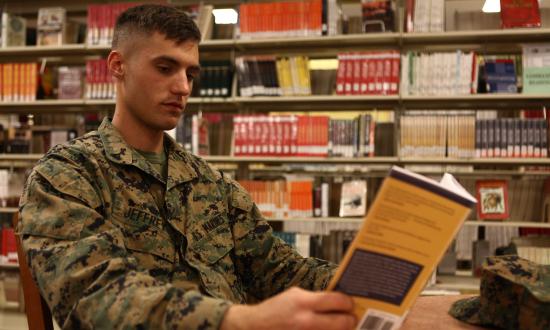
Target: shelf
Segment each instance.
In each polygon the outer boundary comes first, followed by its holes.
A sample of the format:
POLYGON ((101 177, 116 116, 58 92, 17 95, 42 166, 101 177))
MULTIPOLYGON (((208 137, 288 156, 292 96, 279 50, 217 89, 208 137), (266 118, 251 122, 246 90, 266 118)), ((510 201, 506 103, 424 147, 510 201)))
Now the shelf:
MULTIPOLYGON (((463 225, 470 226, 483 226, 506 227, 538 228, 550 228, 550 223, 537 222, 507 221, 466 221, 463 225)), ((280 222, 320 222, 343 223, 355 223, 359 224, 363 222, 365 218, 359 217, 342 218, 338 217, 304 217, 302 218, 268 218, 267 221, 280 222)))
POLYGON ((550 94, 514 94, 495 93, 491 94, 454 95, 442 96, 401 96, 400 100, 404 107, 408 109, 476 109, 482 108, 489 109, 503 109, 533 107, 538 108, 550 106, 550 94))
POLYGON ((440 275, 436 275, 437 283, 427 288, 431 290, 435 289, 442 290, 453 290, 473 292, 478 292, 480 287, 480 278, 474 277, 471 275, 467 276, 457 275, 440 275))
POLYGON ((16 207, 0 207, 0 213, 14 213, 18 212, 18 208, 16 207))
MULTIPOLYGON (((529 107, 539 108, 550 107, 550 93, 548 94, 487 94, 465 95, 435 96, 409 96, 389 95, 327 95, 293 96, 216 97, 191 97, 188 101, 188 108, 202 107, 206 110, 217 111, 223 109, 230 109, 235 110, 240 107, 253 106, 257 112, 276 111, 352 110, 366 110, 376 108, 397 110, 402 106, 405 110, 424 109, 489 109, 513 109, 529 107)), ((35 111, 54 112, 82 112, 100 110, 114 110, 115 99, 92 99, 56 100, 39 100, 28 102, 0 102, 0 113, 5 112, 11 113, 35 111)))
POLYGON ((216 163, 249 163, 276 164, 280 163, 291 164, 361 164, 365 165, 374 164, 391 164, 406 165, 410 164, 423 165, 507 165, 530 166, 550 166, 550 158, 500 158, 474 159, 470 158, 458 159, 436 158, 410 158, 388 157, 369 157, 347 158, 305 157, 285 157, 231 156, 203 156, 205 160, 216 163))
POLYGON ((499 221, 474 220, 472 221, 466 221, 464 225, 468 226, 499 227, 512 227, 533 228, 550 228, 550 223, 540 222, 516 221, 507 221, 509 220, 499 221))
MULTIPOLYGON (((285 157, 233 156, 201 156, 206 160, 213 163, 248 164, 253 164, 257 163, 262 164, 310 164, 375 165, 468 165, 476 166, 477 165, 491 165, 500 166, 504 165, 517 166, 550 166, 550 158, 491 158, 473 159, 469 158, 459 159, 433 158, 410 158, 388 157, 367 157, 349 158, 337 157, 333 158, 323 157, 297 157, 291 156, 285 157)), ((40 154, 0 154, 0 162, 5 162, 22 161, 33 162, 38 160, 44 155, 40 154)), ((512 174, 521 175, 521 171, 504 171, 505 175, 512 174)), ((540 175, 546 175, 546 172, 541 172, 540 175)), ((528 172, 534 176, 536 172, 528 172)), ((467 172, 463 174, 471 174, 467 172)))
POLYGON ((0 56, 51 56, 74 55, 84 55, 90 53, 84 44, 66 44, 68 45, 56 46, 26 46, 8 47, 0 48, 0 56))
POLYGON ((358 48, 365 49, 377 47, 377 48, 386 47, 397 48, 401 34, 394 32, 388 32, 386 33, 372 33, 329 36, 293 37, 271 38, 239 39, 235 41, 235 46, 239 51, 267 49, 272 52, 274 49, 281 50, 288 50, 293 49, 308 53, 314 50, 324 49, 325 53, 336 54, 347 48, 358 48), (338 47, 333 46, 338 45, 338 47))
POLYGON ((266 221, 277 222, 323 222, 328 223, 326 222, 335 223, 357 223, 359 224, 363 222, 363 218, 354 218, 326 217, 305 217, 301 218, 267 218, 266 221))
POLYGON ((453 44, 476 43, 480 44, 489 43, 505 43, 518 42, 522 43, 531 42, 546 42, 550 37, 550 29, 546 28, 518 28, 516 29, 485 30, 463 31, 457 31, 422 33, 404 33, 400 36, 404 45, 417 44, 453 44))
POLYGON ((254 105, 261 106, 258 111, 266 111, 280 109, 296 111, 305 110, 338 109, 344 109, 348 110, 355 109, 363 109, 377 107, 391 108, 398 105, 399 95, 313 95, 311 96, 291 96, 269 97, 265 96, 245 97, 237 97, 233 100, 238 104, 247 105, 254 105))

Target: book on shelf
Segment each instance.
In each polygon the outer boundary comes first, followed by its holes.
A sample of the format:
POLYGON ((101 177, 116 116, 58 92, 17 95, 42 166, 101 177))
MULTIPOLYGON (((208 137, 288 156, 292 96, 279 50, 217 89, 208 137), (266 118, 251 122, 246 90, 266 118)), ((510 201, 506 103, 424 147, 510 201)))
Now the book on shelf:
POLYGON ((444 0, 406 0, 405 5, 404 26, 405 32, 443 32, 445 29, 445 5, 444 0))
POLYGON ((4 63, 0 65, 0 100, 8 102, 27 102, 36 100, 38 74, 37 69, 37 63, 4 63))
POLYGON ((394 2, 390 0, 361 0, 362 8, 362 15, 363 25, 362 30, 367 33, 372 32, 391 32, 395 30, 395 13, 394 2))
POLYGON ((501 26, 503 29, 512 28, 526 28, 541 27, 541 19, 538 0, 500 0, 500 10, 501 26))
POLYGON ((0 47, 25 46, 26 40, 26 19, 20 16, 14 15, 9 13, 5 12, 1 12, 0 19, 1 30, 0 34, 2 37, 0 47))
POLYGON ((450 174, 445 174, 440 182, 435 181, 398 167, 393 166, 386 178, 370 208, 360 230, 351 244, 327 289, 348 293, 354 301, 354 312, 359 322, 358 329, 364 328, 374 320, 385 324, 384 328, 397 329, 433 272, 476 201, 450 174))
POLYGON ((550 87, 550 44, 546 43, 547 44, 526 44, 522 45, 522 74, 523 88, 522 93, 527 94, 546 93, 550 87))
POLYGON ((341 190, 340 209, 339 213, 340 217, 351 217, 364 216, 366 212, 367 208, 367 182, 364 180, 350 180, 343 182, 341 190))
POLYGON ((82 90, 82 67, 77 67, 62 66, 58 68, 58 99, 82 99, 83 95, 82 90))
POLYGON ((86 99, 113 99, 116 91, 114 81, 107 67, 107 59, 94 59, 86 61, 86 85, 84 94, 86 99))
POLYGON ((435 52, 431 53, 417 52, 410 51, 402 55, 403 67, 401 73, 401 93, 404 95, 453 95, 470 94, 472 81, 473 64, 475 61, 475 56, 474 52, 464 52, 459 50, 455 52, 435 52))
POLYGON ((97 45, 110 46, 112 41, 114 26, 119 15, 126 10, 134 6, 139 5, 139 3, 125 2, 126 3, 104 4, 94 4, 88 5, 87 12, 87 45, 97 45))
POLYGON ((248 3, 239 5, 239 22, 240 38, 245 39, 283 37, 314 36, 320 36, 322 33, 322 26, 323 0, 305 0, 303 1, 297 1, 256 3, 248 3))
POLYGON ((343 53, 338 54, 338 67, 336 81, 336 95, 393 95, 398 94, 400 58, 399 53, 395 51, 385 51, 383 52, 365 52, 343 53))
POLYGON ((65 43, 66 23, 66 9, 62 7, 47 7, 38 9, 37 30, 37 46, 60 46, 65 43))
POLYGON ((231 95, 233 72, 233 67, 229 61, 205 61, 201 63, 201 71, 199 77, 194 81, 193 86, 192 96, 197 97, 228 97, 231 95))
POLYGON ((322 7, 322 35, 326 35, 331 36, 337 35, 340 33, 339 28, 339 6, 337 0, 323 0, 322 7))
POLYGON ((476 196, 479 201, 477 209, 479 219, 489 219, 493 220, 498 219, 505 219, 509 217, 508 185, 507 180, 478 180, 476 183, 476 196))
POLYGON ((203 155, 231 155, 233 128, 233 115, 224 113, 205 113, 199 118, 198 114, 189 115, 185 114, 181 117, 176 129, 176 141, 182 145, 187 150, 193 153, 203 155))

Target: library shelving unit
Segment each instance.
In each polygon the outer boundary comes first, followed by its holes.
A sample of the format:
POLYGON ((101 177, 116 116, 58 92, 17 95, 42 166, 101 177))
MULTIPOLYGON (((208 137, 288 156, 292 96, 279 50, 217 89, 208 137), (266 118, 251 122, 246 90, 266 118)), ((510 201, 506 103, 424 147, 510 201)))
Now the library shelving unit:
MULTIPOLYGON (((314 37, 284 38, 208 40, 201 43, 200 50, 205 58, 218 57, 234 60, 237 55, 283 54, 304 54, 320 58, 335 57, 339 52, 383 49, 404 52, 411 50, 426 51, 472 50, 487 53, 521 53, 521 43, 545 43, 550 37, 550 28, 527 29, 464 31, 456 31, 437 33, 405 33, 401 26, 396 32, 314 37)), ((190 98, 188 104, 189 111, 225 111, 248 114, 275 111, 337 111, 381 109, 394 111, 397 118, 404 110, 427 109, 485 109, 508 110, 521 107, 532 108, 550 107, 550 92, 546 94, 485 94, 438 96, 382 95, 352 96, 330 95, 270 97, 248 97, 238 96, 237 77, 233 77, 232 96, 225 98, 190 98)), ((292 157, 257 157, 205 156, 207 161, 217 164, 230 164, 240 169, 241 174, 249 174, 257 164, 276 167, 288 164, 355 165, 375 168, 360 175, 372 173, 382 177, 384 172, 379 166, 402 165, 465 165, 483 167, 470 173, 459 173, 463 176, 518 176, 531 175, 550 176, 550 172, 525 169, 533 166, 550 167, 550 158, 427 158, 377 157, 347 158, 292 157)), ((32 46, 0 48, 0 62, 38 60, 45 58, 61 61, 66 57, 73 60, 79 57, 82 65, 85 57, 104 56, 110 51, 108 46, 91 46, 84 44, 68 44, 70 45, 44 47, 32 46)), ((114 108, 114 100, 80 100, 39 100, 32 102, 0 102, 0 115, 30 113, 37 115, 44 113, 62 113, 109 112, 114 108)), ((0 167, 29 167, 40 158, 42 154, 0 154, 0 167)), ((508 226, 550 228, 550 224, 538 222, 515 221, 493 222, 467 221, 466 226, 508 226)), ((45 2, 30 1, 20 4, 13 0, 7 0, 8 8, 33 18, 39 7, 46 6, 45 2)), ((86 4, 95 1, 49 1, 47 6, 60 5, 66 6, 69 15, 75 13, 86 16, 86 4)), ((362 219, 346 218, 323 218, 271 219, 275 222, 295 221, 350 222, 359 224, 362 219)), ((241 1, 220 1, 212 0, 199 2, 226 6, 237 5, 241 1)), ((0 213, 16 213, 16 208, 0 208, 0 213)), ((192 4, 200 1, 178 1, 177 4, 192 4)), ((395 134, 400 134, 397 121, 395 134)))

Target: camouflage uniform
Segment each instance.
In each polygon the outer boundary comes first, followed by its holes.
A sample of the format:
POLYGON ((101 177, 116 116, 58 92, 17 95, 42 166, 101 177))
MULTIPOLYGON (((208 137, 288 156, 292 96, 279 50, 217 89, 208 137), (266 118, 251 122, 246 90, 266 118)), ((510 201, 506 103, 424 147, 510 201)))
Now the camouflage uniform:
POLYGON ((449 313, 458 319, 473 324, 488 326, 495 326, 506 329, 517 329, 546 330, 550 329, 550 266, 541 266, 516 256, 504 256, 502 257, 489 257, 483 267, 480 291, 480 296, 460 300, 454 303, 449 313))
POLYGON ((139 153, 126 144, 109 120, 104 120, 99 129, 69 143, 55 147, 37 164, 27 182, 20 204, 21 220, 18 231, 22 236, 24 249, 34 277, 57 322, 65 329, 111 328, 124 329, 217 329, 230 303, 249 303, 267 298, 292 286, 313 290, 325 288, 336 267, 322 260, 301 257, 290 247, 272 235, 272 230, 248 195, 240 185, 195 156, 188 153, 168 138, 168 178, 166 182, 139 153), (164 209, 158 209, 155 199, 164 195, 164 209))

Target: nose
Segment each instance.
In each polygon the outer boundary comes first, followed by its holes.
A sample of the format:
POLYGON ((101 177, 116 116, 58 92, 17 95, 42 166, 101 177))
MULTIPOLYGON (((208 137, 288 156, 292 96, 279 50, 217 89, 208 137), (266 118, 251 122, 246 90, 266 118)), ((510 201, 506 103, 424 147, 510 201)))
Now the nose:
POLYGON ((189 80, 186 72, 183 72, 177 75, 176 75, 175 79, 171 86, 171 92, 176 95, 185 97, 190 95, 192 87, 192 82, 190 81, 189 80))

